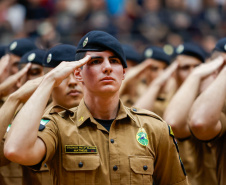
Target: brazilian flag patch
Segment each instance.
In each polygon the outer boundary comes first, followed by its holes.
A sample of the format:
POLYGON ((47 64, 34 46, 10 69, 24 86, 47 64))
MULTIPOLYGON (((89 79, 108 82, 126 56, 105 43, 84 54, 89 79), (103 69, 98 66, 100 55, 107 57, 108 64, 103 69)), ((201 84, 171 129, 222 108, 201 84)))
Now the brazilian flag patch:
POLYGON ((136 135, 136 139, 138 142, 139 143, 144 146, 147 146, 149 142, 147 133, 146 132, 144 128, 139 128, 139 129, 136 135))

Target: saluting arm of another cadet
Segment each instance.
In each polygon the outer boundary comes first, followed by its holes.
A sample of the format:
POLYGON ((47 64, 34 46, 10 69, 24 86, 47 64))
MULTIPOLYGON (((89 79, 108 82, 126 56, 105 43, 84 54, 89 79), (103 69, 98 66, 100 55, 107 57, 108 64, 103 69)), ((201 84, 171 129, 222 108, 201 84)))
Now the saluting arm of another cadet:
MULTIPOLYGON (((2 141, 4 136, 6 132, 7 127, 9 126, 9 128, 19 106, 27 101, 27 100, 39 85, 42 79, 42 77, 35 79, 27 82, 20 88, 9 96, 3 105, 0 110, 0 141, 2 141)), ((5 164, 9 161, 7 160, 6 160, 3 154, 3 146, 4 148, 3 142, 0 142, 0 166, 5 164)))
POLYGON ((148 66, 150 66, 150 63, 146 62, 142 62, 142 63, 137 65, 134 67, 133 67, 127 72, 126 73, 125 79, 123 80, 120 90, 120 95, 126 94, 129 93, 131 86, 134 86, 134 80, 140 79, 138 78, 140 74, 141 75, 148 66))
POLYGON ((200 87, 201 80, 216 71, 223 63, 223 57, 218 57, 218 58, 211 62, 205 64, 201 64, 201 65, 195 68, 182 85, 178 90, 170 102, 164 114, 164 119, 168 124, 172 126, 173 131, 176 137, 182 139, 190 136, 191 135, 188 123, 187 124, 188 115, 193 103, 195 100, 198 94, 200 87))
POLYGON ((220 119, 221 112, 225 102, 226 96, 226 66, 225 64, 223 68, 217 77, 214 81, 197 99, 194 103, 191 109, 189 117, 189 124, 191 129, 193 133, 198 139, 203 140, 210 140, 217 136, 220 132, 222 128, 221 122, 219 121, 220 119))
POLYGON ((148 89, 144 95, 140 97, 134 105, 136 107, 146 109, 152 111, 154 106, 155 100, 156 100, 161 89, 166 83, 169 78, 170 78, 177 68, 179 63, 175 62, 172 64, 149 85, 148 89))
POLYGON ((24 68, 17 73, 13 75, 8 78, 2 83, 0 85, 0 98, 8 95, 11 88, 17 83, 19 79, 25 75, 26 75, 26 74, 31 66, 31 63, 28 63, 24 68))
POLYGON ((12 161, 24 165, 34 165, 40 163, 44 157, 46 153, 46 147, 43 141, 38 138, 38 132, 40 121, 43 115, 48 100, 53 88, 58 86, 63 80, 78 68, 85 64, 90 58, 90 56, 86 56, 86 57, 78 61, 72 62, 63 62, 58 66, 45 75, 44 78, 39 86, 26 103, 22 108, 15 118, 13 122, 12 126, 7 136, 4 148, 4 153, 7 158, 12 161))
POLYGON ((8 74, 9 66, 8 68, 9 60, 9 55, 7 54, 3 56, 0 60, 0 67, 1 65, 0 72, 0 83, 2 83, 2 82, 8 74))

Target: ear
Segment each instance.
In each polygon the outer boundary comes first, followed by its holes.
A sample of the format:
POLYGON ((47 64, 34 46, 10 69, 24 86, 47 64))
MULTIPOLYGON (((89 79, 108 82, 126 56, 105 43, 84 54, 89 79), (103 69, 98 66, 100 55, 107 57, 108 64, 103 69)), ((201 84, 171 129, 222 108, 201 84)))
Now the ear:
POLYGON ((83 79, 81 75, 81 68, 79 68, 75 70, 74 72, 75 78, 78 80, 76 81, 83 82, 83 79))
POLYGON ((126 79, 125 78, 125 68, 123 68, 123 76, 122 80, 126 79))

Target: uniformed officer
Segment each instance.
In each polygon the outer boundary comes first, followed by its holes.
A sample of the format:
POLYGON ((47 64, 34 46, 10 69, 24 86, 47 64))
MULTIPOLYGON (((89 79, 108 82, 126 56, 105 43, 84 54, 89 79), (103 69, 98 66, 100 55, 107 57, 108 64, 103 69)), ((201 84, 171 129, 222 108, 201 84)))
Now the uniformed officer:
POLYGON ((225 156, 226 148, 225 141, 226 143, 226 86, 225 82, 226 74, 226 65, 224 64, 223 68, 220 72, 217 77, 214 81, 195 101, 191 109, 189 119, 189 125, 195 137, 202 141, 207 142, 211 147, 212 151, 214 151, 212 156, 216 161, 214 175, 218 176, 217 177, 217 184, 222 185, 226 184, 226 178, 225 174, 226 170, 226 160, 225 156))
POLYGON ((140 54, 140 53, 137 52, 135 48, 130 45, 126 44, 123 44, 122 47, 124 53, 126 58, 127 65, 126 72, 128 72, 128 70, 132 67, 136 66, 136 65, 141 63, 142 62, 142 58, 140 54))
POLYGON ((125 74, 126 62, 124 54, 120 44, 116 38, 102 31, 91 31, 84 36, 80 41, 77 48, 77 58, 83 57, 80 61, 62 63, 47 74, 35 92, 15 118, 6 141, 4 150, 6 157, 13 161, 26 165, 34 165, 37 167, 44 162, 48 163, 54 176, 54 184, 152 184, 173 184, 181 185, 188 184, 185 172, 182 167, 177 150, 174 144, 173 134, 171 129, 160 117, 149 111, 125 107, 119 99, 119 89, 125 74), (76 108, 69 110, 65 109, 61 112, 58 112, 53 108, 46 113, 41 122, 42 127, 37 131, 39 127, 39 123, 49 97, 53 88, 57 87, 62 81, 74 71, 77 79, 83 83, 84 87, 84 98, 76 108))
POLYGON ((26 53, 32 50, 37 48, 35 44, 29 39, 28 38, 25 38, 21 39, 17 39, 12 41, 7 47, 7 54, 9 55, 7 59, 8 67, 8 73, 5 78, 4 83, 3 82, 0 86, 0 98, 7 96, 18 88, 16 83, 18 79, 22 77, 24 75, 17 75, 15 74, 19 72, 19 70, 18 65, 22 56, 26 53), (8 78, 13 75, 16 75, 16 76, 12 78, 8 78))
POLYGON ((129 107, 133 106, 137 101, 146 91, 148 87, 153 81, 156 77, 160 75, 163 71, 170 63, 170 59, 169 55, 166 54, 161 47, 151 46, 149 46, 144 50, 143 55, 143 60, 144 60, 141 64, 137 65, 130 70, 126 75, 126 77, 122 85, 120 92, 120 97, 125 105, 129 107))
POLYGON ((187 63, 188 67, 181 66, 181 72, 177 72, 183 77, 184 73, 184 80, 181 80, 182 84, 172 99, 167 108, 165 112, 164 119, 171 125, 177 139, 181 157, 186 169, 190 183, 195 185, 204 184, 209 185, 213 184, 217 184, 217 180, 215 172, 216 163, 215 162, 214 150, 207 143, 203 143, 198 140, 194 138, 191 132, 187 121, 189 112, 193 103, 197 97, 206 87, 211 82, 214 77, 216 72, 222 65, 223 61, 222 57, 217 58, 207 63, 194 68, 192 67, 199 65, 203 60, 194 60, 190 57, 190 62, 192 66, 189 65, 189 60, 185 61, 187 63))

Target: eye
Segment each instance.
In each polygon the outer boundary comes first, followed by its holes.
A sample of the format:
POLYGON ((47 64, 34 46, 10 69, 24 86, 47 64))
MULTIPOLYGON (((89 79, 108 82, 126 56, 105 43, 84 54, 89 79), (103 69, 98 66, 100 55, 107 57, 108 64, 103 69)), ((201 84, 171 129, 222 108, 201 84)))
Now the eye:
POLYGON ((121 61, 117 58, 113 58, 109 60, 111 61, 110 62, 114 64, 121 64, 121 61))
POLYGON ((100 64, 101 62, 101 61, 96 59, 94 60, 93 60, 89 63, 92 64, 100 64))

